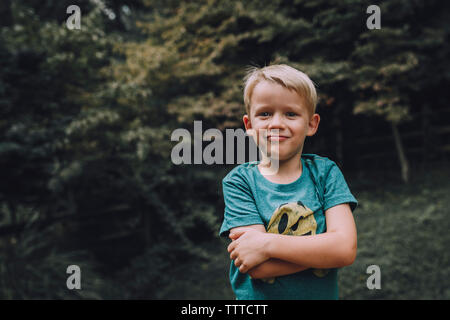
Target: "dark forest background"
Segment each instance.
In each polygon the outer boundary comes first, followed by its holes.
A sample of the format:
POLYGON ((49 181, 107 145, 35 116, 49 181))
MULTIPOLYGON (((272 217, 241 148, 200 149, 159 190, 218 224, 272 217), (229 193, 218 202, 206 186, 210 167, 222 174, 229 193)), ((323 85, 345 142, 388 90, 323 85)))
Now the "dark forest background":
POLYGON ((446 1, 388 0, 378 2, 355 0, 328 1, 280 0, 209 0, 205 1, 147 0, 1 0, 0 11, 0 299, 234 299, 228 281, 227 240, 217 238, 223 215, 221 180, 234 165, 174 165, 170 158, 172 148, 171 133, 178 128, 192 129, 194 120, 202 121, 204 129, 244 128, 241 121, 244 112, 242 82, 246 67, 284 62, 307 73, 317 85, 321 123, 318 134, 307 140, 304 152, 327 156, 338 163, 361 206, 354 212, 358 230, 358 256, 354 264, 340 271, 340 295, 342 299, 450 299, 449 232, 450 178, 450 3, 446 1), (379 264, 382 276, 382 290, 369 290, 366 285, 368 265, 379 264), (68 265, 80 266, 82 290, 69 290, 66 286, 68 265), (366 25, 368 5, 377 4, 381 10, 381 29, 369 30, 366 25), (69 30, 66 24, 70 4, 81 8, 81 29, 69 30))

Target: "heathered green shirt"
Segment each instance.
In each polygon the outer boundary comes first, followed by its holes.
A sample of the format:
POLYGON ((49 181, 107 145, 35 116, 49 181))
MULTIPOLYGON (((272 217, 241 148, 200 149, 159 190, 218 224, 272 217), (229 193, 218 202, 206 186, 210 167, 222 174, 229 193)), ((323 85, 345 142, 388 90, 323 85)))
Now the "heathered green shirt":
MULTIPOLYGON (((301 176, 294 182, 287 184, 274 184, 262 176, 257 167, 258 162, 245 163, 234 168, 223 180, 223 190, 225 205, 225 210, 223 223, 219 232, 220 236, 228 236, 229 230, 236 227, 257 224, 263 224, 268 232, 298 236, 319 234, 326 231, 325 211, 334 206, 344 203, 349 203, 352 211, 356 208, 357 202, 351 193, 343 176, 337 165, 327 158, 305 153, 301 158, 303 170, 301 176)), ((334 299, 338 299, 337 269, 308 269, 294 274, 268 279, 251 279, 248 274, 241 273, 231 260, 229 275, 232 287, 237 299, 334 299)))

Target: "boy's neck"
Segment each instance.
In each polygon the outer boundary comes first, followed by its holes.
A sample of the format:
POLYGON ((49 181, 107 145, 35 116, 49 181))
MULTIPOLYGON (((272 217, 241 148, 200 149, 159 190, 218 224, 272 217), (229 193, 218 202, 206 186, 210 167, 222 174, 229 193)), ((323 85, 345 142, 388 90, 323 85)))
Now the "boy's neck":
POLYGON ((291 183, 295 181, 301 176, 302 172, 301 153, 299 153, 288 159, 283 161, 279 161, 278 170, 274 173, 270 172, 269 165, 265 165, 261 163, 258 166, 259 170, 264 177, 270 181, 276 183, 282 184, 286 184, 291 183))

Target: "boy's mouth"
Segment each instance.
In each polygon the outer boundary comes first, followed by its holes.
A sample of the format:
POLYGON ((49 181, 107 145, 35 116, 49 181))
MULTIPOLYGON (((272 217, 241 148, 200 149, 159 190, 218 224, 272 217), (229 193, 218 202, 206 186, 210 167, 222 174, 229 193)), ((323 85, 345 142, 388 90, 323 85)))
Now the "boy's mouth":
POLYGON ((268 141, 283 141, 289 138, 287 136, 277 135, 268 135, 267 138, 268 141))

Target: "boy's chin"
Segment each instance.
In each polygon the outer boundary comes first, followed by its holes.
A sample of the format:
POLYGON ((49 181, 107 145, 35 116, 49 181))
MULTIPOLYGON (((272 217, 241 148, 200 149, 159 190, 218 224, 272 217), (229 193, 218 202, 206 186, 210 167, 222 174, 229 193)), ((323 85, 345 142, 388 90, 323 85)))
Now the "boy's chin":
POLYGON ((267 162, 268 160, 273 161, 283 162, 291 159, 297 155, 302 151, 298 150, 293 150, 289 148, 283 147, 278 146, 280 145, 275 145, 270 146, 269 144, 269 148, 259 148, 267 162), (267 153, 264 152, 265 149, 267 153))
POLYGON ((267 156, 267 158, 271 161, 276 161, 281 162, 286 161, 292 158, 292 155, 285 154, 281 153, 281 154, 277 152, 270 152, 267 156))

